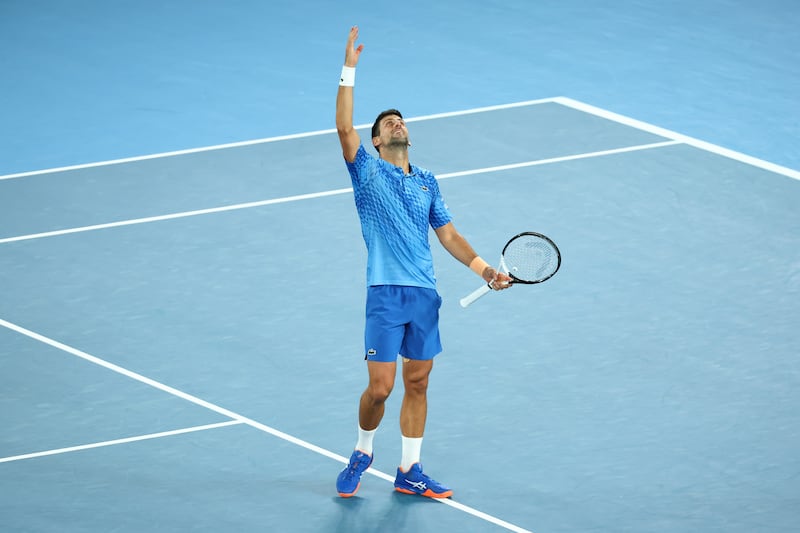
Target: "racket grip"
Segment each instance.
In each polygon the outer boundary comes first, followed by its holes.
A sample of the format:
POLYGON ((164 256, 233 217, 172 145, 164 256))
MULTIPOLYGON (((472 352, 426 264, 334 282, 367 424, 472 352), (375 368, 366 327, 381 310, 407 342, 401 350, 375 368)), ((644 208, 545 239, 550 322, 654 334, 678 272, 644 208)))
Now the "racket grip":
POLYGON ((485 284, 460 300, 460 305, 465 308, 472 304, 472 303, 492 290, 488 285, 489 284, 485 284))

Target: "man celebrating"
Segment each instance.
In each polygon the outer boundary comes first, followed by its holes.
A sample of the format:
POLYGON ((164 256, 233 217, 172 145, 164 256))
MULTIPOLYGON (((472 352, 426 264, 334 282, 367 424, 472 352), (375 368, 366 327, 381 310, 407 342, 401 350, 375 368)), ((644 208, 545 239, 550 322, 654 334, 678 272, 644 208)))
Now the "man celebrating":
POLYGON ((379 154, 378 159, 367 153, 353 124, 353 91, 356 67, 364 45, 356 45, 358 27, 352 27, 349 36, 336 102, 336 127, 353 186, 355 202, 368 252, 365 346, 369 382, 360 399, 358 440, 348 465, 337 477, 337 491, 341 497, 351 497, 358 491, 362 474, 373 461, 373 437, 384 415, 385 402, 394 387, 398 354, 403 360, 402 375, 405 389, 401 409, 402 457, 394 483, 396 491, 436 498, 451 497, 452 490, 426 475, 419 461, 427 411, 427 388, 434 357, 442 350, 437 323, 441 299, 436 290, 432 256, 428 238, 428 226, 433 228, 439 241, 450 254, 480 276, 495 290, 507 289, 510 277, 498 272, 476 254, 471 246, 455 228, 432 173, 409 163, 409 134, 401 113, 392 108, 379 114, 372 127, 372 144, 379 154))

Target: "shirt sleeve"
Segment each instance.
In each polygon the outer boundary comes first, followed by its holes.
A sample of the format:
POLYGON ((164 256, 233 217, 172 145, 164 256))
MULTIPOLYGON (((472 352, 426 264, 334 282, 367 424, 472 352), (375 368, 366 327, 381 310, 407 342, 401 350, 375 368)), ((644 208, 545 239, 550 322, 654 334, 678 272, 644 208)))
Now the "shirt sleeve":
POLYGON ((431 190, 434 194, 429 215, 429 223, 433 229, 437 229, 452 221, 452 216, 442 196, 437 182, 433 175, 430 174, 431 190))
POLYGON ((376 162, 375 158, 369 155, 363 145, 362 143, 358 148, 354 162, 345 161, 349 173, 354 184, 363 184, 367 182, 370 177, 374 175, 374 172, 370 171, 374 168, 376 162))

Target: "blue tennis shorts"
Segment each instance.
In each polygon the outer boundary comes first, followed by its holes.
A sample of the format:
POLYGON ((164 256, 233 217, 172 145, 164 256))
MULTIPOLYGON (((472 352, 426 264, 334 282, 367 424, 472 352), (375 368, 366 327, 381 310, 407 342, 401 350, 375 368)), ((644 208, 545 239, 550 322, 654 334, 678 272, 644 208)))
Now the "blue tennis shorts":
POLYGON ((394 362, 399 354, 407 359, 429 360, 442 351, 438 323, 442 299, 435 289, 409 286, 380 285, 368 287, 367 292, 365 339, 365 359, 371 361, 394 362))

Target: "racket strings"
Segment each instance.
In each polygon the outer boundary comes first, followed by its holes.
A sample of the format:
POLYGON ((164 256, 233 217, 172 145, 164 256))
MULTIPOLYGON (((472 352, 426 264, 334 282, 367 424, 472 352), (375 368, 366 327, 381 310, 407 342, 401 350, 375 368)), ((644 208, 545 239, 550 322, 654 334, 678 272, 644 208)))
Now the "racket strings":
POLYGON ((503 252, 503 259, 509 274, 522 281, 535 282, 548 278, 558 269, 560 258, 559 253, 555 247, 548 241, 539 237, 526 235, 511 241, 503 252))

